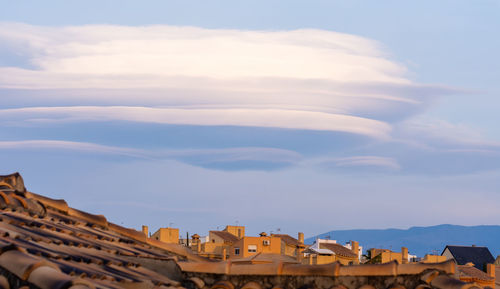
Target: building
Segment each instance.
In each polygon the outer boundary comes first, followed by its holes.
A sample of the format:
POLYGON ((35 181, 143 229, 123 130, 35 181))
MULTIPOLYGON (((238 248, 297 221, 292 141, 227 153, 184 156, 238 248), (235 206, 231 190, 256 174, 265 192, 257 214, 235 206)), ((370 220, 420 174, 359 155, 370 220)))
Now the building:
POLYGON ((245 236, 245 226, 228 226, 222 231, 210 231, 207 240, 204 242, 196 233, 193 237, 190 248, 200 255, 212 259, 220 259, 224 260, 228 258, 235 259, 246 258, 259 253, 285 255, 295 258, 300 258, 300 253, 304 248, 303 242, 304 238, 303 233, 299 233, 297 239, 285 234, 273 234, 270 236, 263 232, 258 236, 245 236))
POLYGON ((279 237, 281 240, 281 249, 280 254, 282 255, 291 256, 296 258, 301 254, 305 247, 304 244, 304 234, 302 233, 298 233, 298 239, 296 239, 291 236, 287 234, 271 234, 272 237, 279 237))
POLYGON ((447 260, 446 256, 438 255, 426 254, 422 260, 419 262, 426 263, 436 263, 443 262, 447 260))
POLYGON ((229 233, 235 236, 240 239, 244 237, 245 235, 245 227, 243 226, 237 226, 227 225, 224 231, 229 233))
POLYGON ((354 241, 351 242, 351 250, 339 244, 334 240, 317 239, 314 244, 307 248, 304 252, 305 255, 302 263, 314 265, 332 263, 337 261, 345 265, 351 264, 355 264, 359 263, 359 246, 358 242, 354 241))
POLYGON ((229 256, 229 250, 231 246, 245 236, 245 226, 235 226, 227 225, 225 229, 221 231, 215 230, 209 231, 209 235, 201 238, 198 234, 194 234, 190 245, 191 249, 196 252, 200 255, 212 259, 219 259, 226 260, 229 256))
POLYGON ((491 253, 487 247, 469 246, 455 246, 447 245, 441 255, 446 257, 448 259, 452 259, 459 265, 465 265, 468 263, 473 263, 476 268, 485 272, 487 264, 494 264, 495 260, 491 253))
POLYGON ((229 250, 228 255, 230 259, 243 258, 255 255, 258 253, 271 254, 281 254, 282 248, 282 241, 280 237, 271 236, 267 236, 266 232, 262 232, 259 237, 246 236, 240 239, 233 244, 229 250))
MULTIPOLYGON (((151 238, 158 240, 165 243, 169 243, 178 244, 179 242, 179 229, 177 228, 172 228, 169 227, 165 228, 161 228, 151 235, 151 238)), ((143 232, 145 232, 145 228, 143 226, 143 232)), ((147 231, 147 226, 146 229, 147 231)))
MULTIPOLYGON (((358 245, 358 260, 361 262, 363 255, 363 247, 358 245)), ((352 241, 350 242, 346 242, 344 245, 344 247, 348 248, 349 250, 353 250, 352 245, 352 241)))
MULTIPOLYGON (((411 258, 406 247, 402 247, 400 252, 395 252, 391 250, 387 249, 377 249, 373 248, 369 250, 370 260, 367 262, 372 263, 387 263, 392 261, 396 261, 400 264, 408 263, 411 259, 411 258)), ((411 256, 414 257, 414 255, 411 256)))

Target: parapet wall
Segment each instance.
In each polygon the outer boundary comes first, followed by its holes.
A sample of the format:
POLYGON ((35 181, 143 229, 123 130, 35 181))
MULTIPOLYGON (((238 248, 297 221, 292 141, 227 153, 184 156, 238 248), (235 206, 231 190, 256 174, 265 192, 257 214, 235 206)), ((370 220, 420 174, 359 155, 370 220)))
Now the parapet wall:
POLYGON ((343 266, 339 263, 320 265, 309 265, 276 263, 244 265, 234 264, 229 261, 223 262, 178 262, 184 274, 184 280, 196 280, 184 285, 193 289, 209 288, 214 289, 269 289, 273 288, 296 289, 314 288, 319 289, 360 289, 417 288, 422 289, 427 288, 452 289, 481 288, 475 284, 462 282, 454 278, 456 266, 452 260, 446 262, 429 264, 416 263, 412 264, 399 264, 392 262, 384 264, 343 266))

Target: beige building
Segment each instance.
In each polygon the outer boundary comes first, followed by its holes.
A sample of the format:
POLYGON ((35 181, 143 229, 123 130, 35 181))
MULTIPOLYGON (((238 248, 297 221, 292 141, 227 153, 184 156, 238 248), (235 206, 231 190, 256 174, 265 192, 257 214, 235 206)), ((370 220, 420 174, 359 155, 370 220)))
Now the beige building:
MULTIPOLYGON (((152 234, 151 238, 154 239, 161 241, 161 242, 178 244, 179 242, 179 229, 177 228, 172 228, 166 227, 168 228, 161 228, 154 233, 152 234)), ((146 232, 145 232, 145 228, 143 226, 143 232, 147 233, 147 226, 146 228, 146 232)))
POLYGON ((305 248, 304 243, 304 234, 302 233, 298 233, 298 239, 296 239, 286 234, 271 234, 272 237, 279 237, 281 240, 281 247, 280 254, 283 255, 295 257, 298 257, 302 252, 305 248))
POLYGON ((368 262, 371 263, 387 263, 395 260, 396 261, 400 264, 404 264, 409 262, 409 257, 408 250, 406 247, 402 247, 400 252, 395 252, 388 249, 375 249, 373 248, 369 250, 371 258, 368 262))
POLYGON ((334 240, 317 239, 314 244, 309 247, 304 251, 305 255, 302 263, 311 265, 332 263, 337 261, 344 265, 353 264, 359 264, 359 258, 358 254, 359 248, 359 243, 355 241, 351 241, 351 249, 346 248, 346 247, 339 244, 334 240))
POLYGON ((446 256, 438 255, 426 254, 422 260, 419 262, 426 263, 438 263, 443 262, 447 260, 447 258, 446 256))
POLYGON ((212 259, 219 259, 226 260, 229 254, 229 248, 236 242, 241 238, 245 236, 245 226, 227 226, 223 231, 209 231, 209 235, 206 242, 202 242, 197 234, 192 236, 191 249, 196 252, 200 255, 212 259))
POLYGON ((273 254, 281 254, 281 250, 282 246, 280 237, 268 236, 263 232, 257 237, 246 236, 240 239, 233 244, 229 250, 229 258, 233 259, 238 258, 243 258, 248 257, 254 255, 258 253, 273 254))
POLYGON ((220 259, 224 260, 228 258, 233 259, 246 258, 260 253, 267 254, 273 254, 290 256, 296 259, 299 258, 304 247, 303 243, 304 237, 302 233, 299 233, 299 240, 285 234, 277 234, 269 236, 263 232, 258 237, 250 236, 245 236, 245 226, 227 226, 223 231, 209 231, 208 242, 202 242, 196 234, 193 237, 191 246, 192 250, 197 252, 199 255, 213 259, 220 259))
POLYGON ((245 235, 245 227, 243 226, 236 226, 228 225, 224 230, 224 231, 229 233, 237 237, 238 238, 243 238, 245 235))

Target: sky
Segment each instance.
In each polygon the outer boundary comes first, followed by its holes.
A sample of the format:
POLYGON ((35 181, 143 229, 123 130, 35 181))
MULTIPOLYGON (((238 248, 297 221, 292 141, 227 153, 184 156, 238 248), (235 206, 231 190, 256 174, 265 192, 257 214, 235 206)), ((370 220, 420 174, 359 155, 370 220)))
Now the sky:
POLYGON ((203 235, 227 225, 245 225, 249 234, 278 231, 295 236, 300 230, 308 237, 335 229, 403 228, 447 223, 465 225, 494 224, 500 217, 500 55, 500 0, 388 1, 275 1, 154 1, 98 0, 78 1, 0 1, 0 175, 20 171, 29 191, 65 200, 73 207, 99 214, 120 225, 139 229, 141 225, 149 225, 151 230, 168 226, 179 227, 183 235, 187 232, 203 235))

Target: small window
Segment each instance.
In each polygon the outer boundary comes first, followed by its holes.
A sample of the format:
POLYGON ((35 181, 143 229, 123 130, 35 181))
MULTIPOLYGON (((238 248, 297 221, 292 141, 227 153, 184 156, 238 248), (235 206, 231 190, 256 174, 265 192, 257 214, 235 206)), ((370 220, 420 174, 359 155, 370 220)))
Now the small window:
POLYGON ((257 252, 257 246, 255 245, 248 245, 248 252, 250 253, 254 252, 257 252))
POLYGON ((240 248, 235 248, 234 250, 234 254, 237 255, 241 254, 240 253, 240 248))

